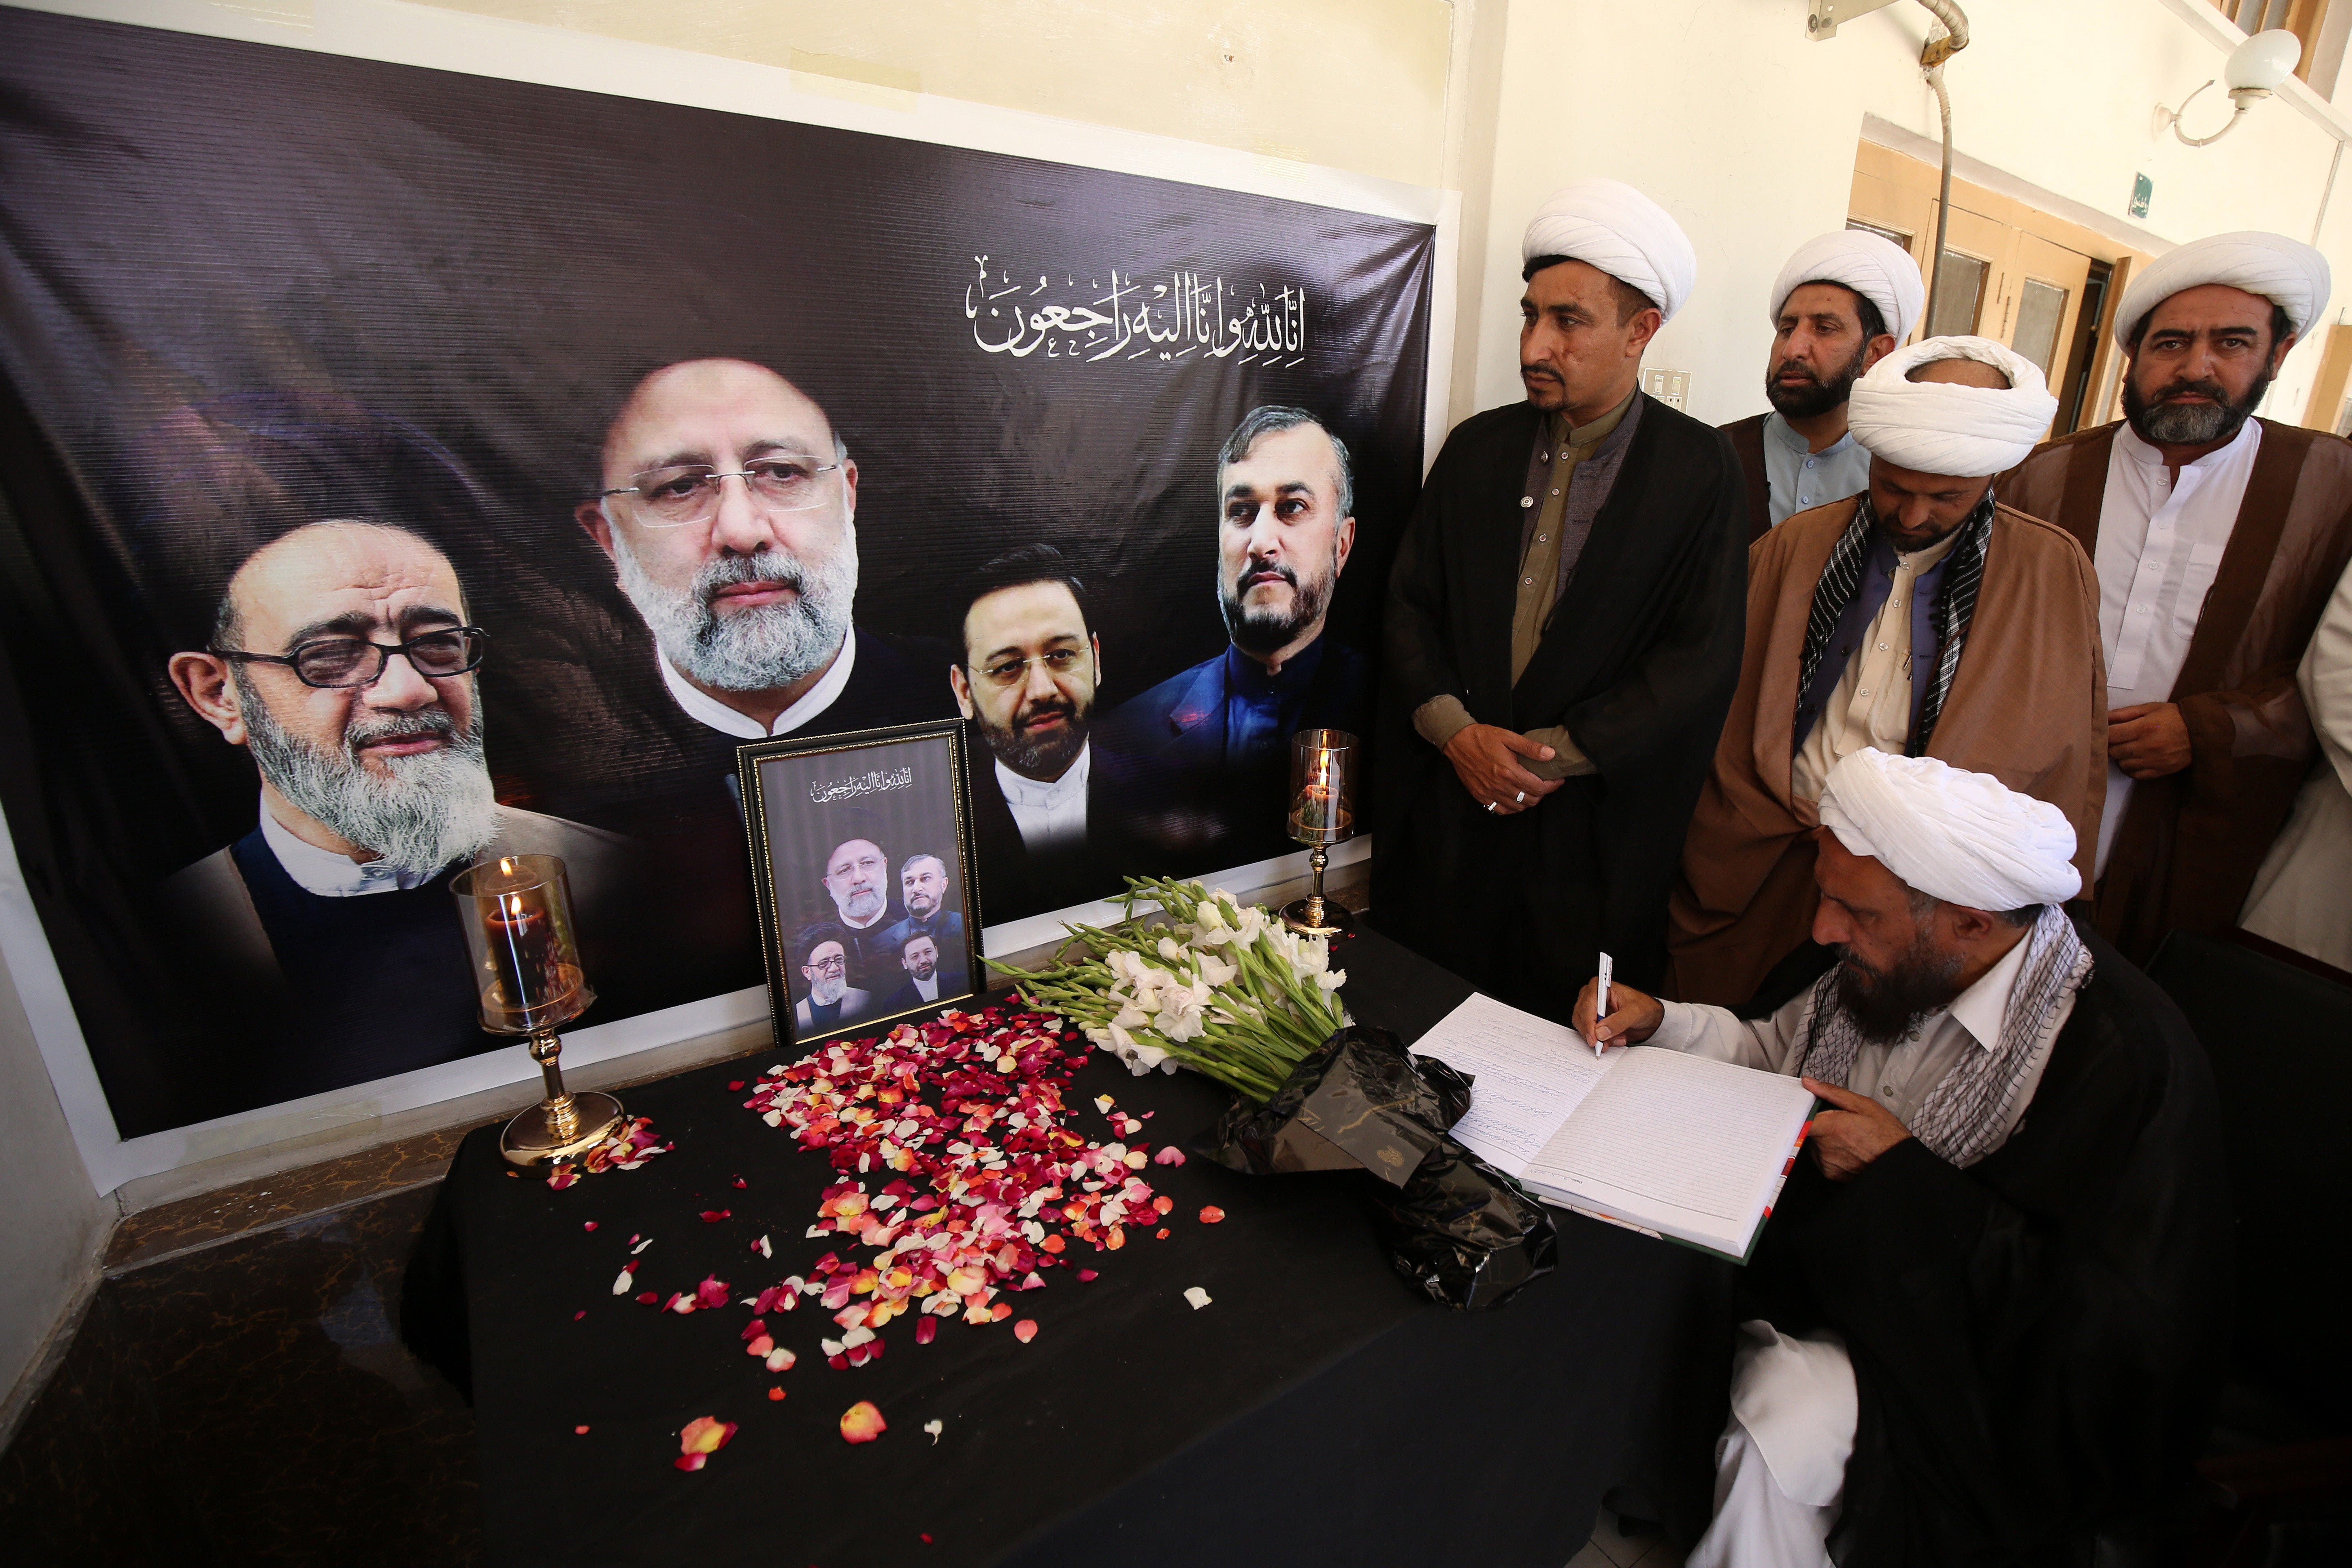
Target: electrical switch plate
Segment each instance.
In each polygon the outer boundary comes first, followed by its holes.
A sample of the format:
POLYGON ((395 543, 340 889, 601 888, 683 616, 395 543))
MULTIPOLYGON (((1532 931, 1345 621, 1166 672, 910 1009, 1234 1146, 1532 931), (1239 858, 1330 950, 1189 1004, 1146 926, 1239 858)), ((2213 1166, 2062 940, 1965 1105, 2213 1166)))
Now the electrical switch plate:
POLYGON ((1642 389, 1650 395, 1680 411, 1687 411, 1690 373, 1682 370, 1662 369, 1645 369, 1643 374, 1642 389))

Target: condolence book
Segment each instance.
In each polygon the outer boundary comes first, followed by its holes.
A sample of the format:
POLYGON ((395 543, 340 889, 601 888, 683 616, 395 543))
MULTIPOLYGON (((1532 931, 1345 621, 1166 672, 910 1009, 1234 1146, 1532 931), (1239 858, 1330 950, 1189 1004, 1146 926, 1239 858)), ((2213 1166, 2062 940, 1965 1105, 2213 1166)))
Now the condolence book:
POLYGON ((1797 1079, 1655 1047, 1613 1046, 1599 1058, 1575 1031, 1475 993, 1412 1047, 1473 1077, 1472 1108, 1452 1131, 1460 1142, 1546 1201, 1745 1262, 1800 1148, 1814 1099, 1797 1079))

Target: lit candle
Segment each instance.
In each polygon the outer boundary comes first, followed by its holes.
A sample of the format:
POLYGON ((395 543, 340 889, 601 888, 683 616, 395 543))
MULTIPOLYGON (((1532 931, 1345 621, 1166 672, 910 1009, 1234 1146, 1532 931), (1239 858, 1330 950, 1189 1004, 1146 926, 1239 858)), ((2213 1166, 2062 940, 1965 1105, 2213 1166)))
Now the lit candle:
POLYGON ((500 894, 491 902, 486 921, 489 952, 508 1009, 519 1011, 542 1005, 559 990, 551 960, 551 927, 541 889, 500 894))

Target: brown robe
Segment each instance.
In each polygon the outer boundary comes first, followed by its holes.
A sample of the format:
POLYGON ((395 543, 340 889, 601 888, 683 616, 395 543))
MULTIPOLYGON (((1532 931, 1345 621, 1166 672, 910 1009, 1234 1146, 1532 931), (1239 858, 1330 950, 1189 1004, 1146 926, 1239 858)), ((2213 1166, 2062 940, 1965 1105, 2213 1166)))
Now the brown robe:
MULTIPOLYGON (((1750 547, 1747 633, 1739 685, 1688 834, 1670 909, 1668 994, 1732 1007, 1748 1001, 1772 967, 1808 938, 1818 899, 1812 874, 1817 806, 1792 795, 1793 731, 1806 627, 1818 582, 1861 500, 1851 497, 1797 514, 1750 547)), ((2098 632, 2098 584, 2089 559, 2066 533, 2002 503, 1994 510, 1982 580, 1959 664, 1926 752, 1956 767, 1993 774, 2011 788, 2056 805, 2077 833, 2077 864, 2088 879, 2105 788, 2105 674, 2098 632)))
POLYGON ((1769 477, 1763 444, 1762 428, 1766 415, 1759 414, 1717 427, 1731 440, 1745 482, 1749 542, 1761 538, 1771 531, 1769 477))
MULTIPOLYGON (((2316 750, 2314 731, 2294 679, 2297 665, 2352 551, 2352 445, 2325 433, 2263 420, 2261 447, 2232 531, 2172 694, 2189 733, 2192 760, 2183 772, 2138 783, 2133 789, 2095 896, 2095 924, 2135 963, 2145 963, 2169 930, 2216 932, 2233 926, 2258 867, 2286 817, 2316 750)), ((1996 485, 2004 500, 2058 524, 2094 558, 2116 424, 2043 444, 1996 485)))

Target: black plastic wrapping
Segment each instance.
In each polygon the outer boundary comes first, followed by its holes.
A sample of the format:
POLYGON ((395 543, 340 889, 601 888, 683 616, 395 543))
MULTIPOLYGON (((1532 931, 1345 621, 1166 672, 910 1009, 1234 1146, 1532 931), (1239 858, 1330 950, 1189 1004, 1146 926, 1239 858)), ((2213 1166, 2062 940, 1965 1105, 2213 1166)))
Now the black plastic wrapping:
POLYGON ((1339 1031, 1296 1068, 1278 1093, 1262 1106, 1239 1096, 1196 1146, 1199 1152, 1232 1169, 1254 1174, 1360 1169, 1377 1179, 1366 1184, 1379 1230, 1398 1271, 1438 1301, 1460 1310, 1496 1307, 1555 1264, 1556 1240, 1552 1221, 1540 1204, 1445 1133, 1470 1107, 1472 1080, 1440 1060, 1410 1056, 1392 1033, 1353 1024, 1339 1031))
POLYGON ((1421 1287, 1433 1300, 1461 1310, 1499 1308, 1522 1288, 1555 1267, 1557 1242, 1552 1218, 1537 1199, 1451 1138, 1444 1138, 1439 1151, 1424 1160, 1402 1190, 1373 1185, 1369 1191, 1382 1238, 1399 1272, 1421 1287))

